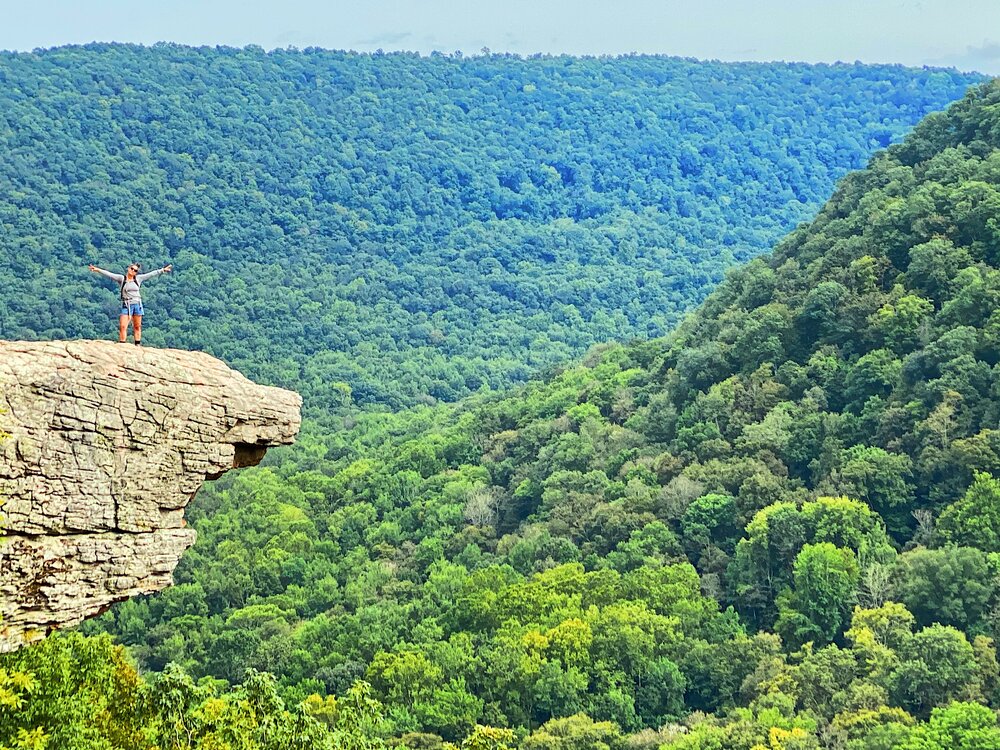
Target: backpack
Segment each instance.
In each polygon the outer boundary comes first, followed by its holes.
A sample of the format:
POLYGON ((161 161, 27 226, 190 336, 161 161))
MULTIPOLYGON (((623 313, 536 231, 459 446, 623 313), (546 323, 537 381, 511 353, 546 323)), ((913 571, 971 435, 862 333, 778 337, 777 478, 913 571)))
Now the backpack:
MULTIPOLYGON (((122 303, 122 307, 128 307, 128 300, 125 296, 125 286, 128 282, 128 279, 122 279, 122 284, 118 291, 118 296, 121 297, 122 303)), ((136 285, 140 281, 136 280, 136 285)))
MULTIPOLYGON (((120 287, 120 299, 123 307, 127 307, 127 301, 125 293, 125 286, 127 282, 127 272, 123 277, 120 287)), ((140 269, 140 267, 137 271, 137 276, 140 269)), ((139 283, 137 279, 137 284, 139 283)))

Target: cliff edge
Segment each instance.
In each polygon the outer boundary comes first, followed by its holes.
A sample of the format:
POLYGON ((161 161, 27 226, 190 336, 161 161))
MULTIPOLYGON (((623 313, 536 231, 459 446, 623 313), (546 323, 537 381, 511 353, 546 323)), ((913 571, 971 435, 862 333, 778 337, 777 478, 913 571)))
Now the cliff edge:
POLYGON ((183 511, 206 479, 215 479, 230 469, 258 464, 268 447, 292 443, 299 429, 301 400, 297 393, 256 384, 213 357, 199 352, 142 348, 105 341, 0 342, 0 433, 9 433, 0 443, 0 497, 6 535, 0 539, 0 651, 9 651, 59 628, 75 625, 117 601, 167 587, 181 555, 195 540, 195 531, 184 526, 183 511))

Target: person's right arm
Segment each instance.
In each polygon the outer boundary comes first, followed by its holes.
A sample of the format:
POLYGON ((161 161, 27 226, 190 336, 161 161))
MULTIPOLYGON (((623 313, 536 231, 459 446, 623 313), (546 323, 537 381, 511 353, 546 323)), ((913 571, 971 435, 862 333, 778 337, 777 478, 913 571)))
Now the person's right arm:
POLYGON ((117 274, 101 269, 94 265, 90 265, 89 270, 100 274, 118 283, 124 282, 124 276, 121 274, 117 274))

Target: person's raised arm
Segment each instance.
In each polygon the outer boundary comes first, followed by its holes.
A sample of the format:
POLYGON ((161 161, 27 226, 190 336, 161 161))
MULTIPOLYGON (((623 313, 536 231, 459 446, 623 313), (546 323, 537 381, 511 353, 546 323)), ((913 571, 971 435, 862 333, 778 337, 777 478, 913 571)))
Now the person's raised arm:
POLYGON ((120 274, 117 274, 104 270, 92 264, 89 266, 89 270, 99 274, 119 283, 124 282, 124 276, 120 274))
POLYGON ((164 273, 170 273, 172 270, 172 265, 167 265, 160 269, 157 269, 144 274, 138 274, 135 279, 140 283, 164 273))

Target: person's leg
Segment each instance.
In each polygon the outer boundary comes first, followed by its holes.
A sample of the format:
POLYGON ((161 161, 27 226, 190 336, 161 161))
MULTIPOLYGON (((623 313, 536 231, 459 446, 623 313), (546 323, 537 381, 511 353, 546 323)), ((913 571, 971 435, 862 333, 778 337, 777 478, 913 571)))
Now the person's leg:
POLYGON ((142 325, 142 314, 136 314, 132 316, 133 332, 133 337, 135 345, 141 345, 142 325))
POLYGON ((119 318, 119 342, 122 343, 126 342, 127 338, 127 332, 129 320, 129 315, 125 314, 121 314, 119 318))

